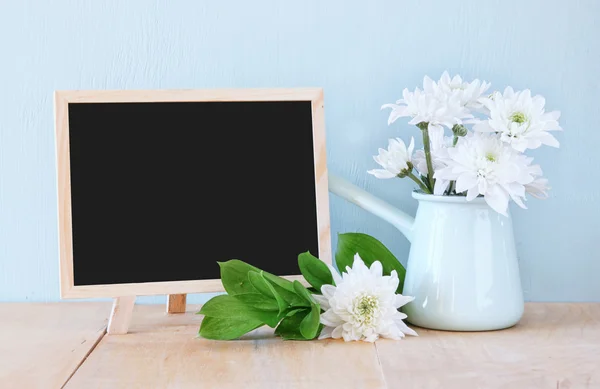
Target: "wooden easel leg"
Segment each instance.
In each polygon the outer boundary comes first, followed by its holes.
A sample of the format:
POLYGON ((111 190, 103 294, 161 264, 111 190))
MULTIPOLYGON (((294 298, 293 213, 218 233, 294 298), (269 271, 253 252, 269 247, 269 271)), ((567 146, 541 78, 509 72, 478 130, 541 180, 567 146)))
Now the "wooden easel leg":
POLYGON ((136 296, 124 296, 115 298, 113 304, 111 313, 108 324, 107 333, 112 335, 125 334, 128 332, 135 302, 136 296))
POLYGON ((175 294, 173 295, 168 295, 167 308, 167 313, 186 313, 186 294, 175 294))

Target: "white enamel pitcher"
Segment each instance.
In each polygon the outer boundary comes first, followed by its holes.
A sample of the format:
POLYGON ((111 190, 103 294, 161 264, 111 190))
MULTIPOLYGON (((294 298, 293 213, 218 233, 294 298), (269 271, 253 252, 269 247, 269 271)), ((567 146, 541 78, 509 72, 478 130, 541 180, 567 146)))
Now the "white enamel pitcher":
POLYGON ((432 329, 459 331, 479 331, 503 329, 516 325, 523 313, 524 305, 511 218, 499 214, 490 208, 481 197, 467 203, 466 198, 457 196, 437 196, 413 192, 412 196, 420 203, 414 218, 347 181, 329 173, 329 191, 361 207, 395 226, 411 242, 403 294, 416 298, 402 309, 408 316, 407 321, 417 326, 432 329))

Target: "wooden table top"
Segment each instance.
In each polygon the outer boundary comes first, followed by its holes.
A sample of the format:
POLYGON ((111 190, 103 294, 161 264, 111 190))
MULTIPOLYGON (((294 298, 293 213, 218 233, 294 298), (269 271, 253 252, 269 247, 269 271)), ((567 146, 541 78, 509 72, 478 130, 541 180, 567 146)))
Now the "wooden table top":
POLYGON ((345 343, 340 340, 314 341, 283 341, 273 338, 269 329, 260 329, 237 341, 210 341, 196 337, 202 316, 194 314, 200 307, 189 305, 186 314, 166 315, 163 305, 136 305, 129 333, 125 335, 105 335, 104 330, 111 306, 105 303, 68 303, 47 304, 0 304, 0 388, 105 388, 109 389, 158 388, 278 388, 369 388, 462 388, 600 388, 600 304, 562 304, 528 303, 524 317, 518 325, 508 330, 474 333, 431 331, 415 327, 420 337, 408 337, 400 341, 382 340, 373 344, 361 342, 345 343))
POLYGON ((75 372, 85 358, 105 334, 110 304, 104 303, 84 303, 66 302, 52 304, 30 303, 0 303, 0 389, 61 388, 64 384, 75 372))

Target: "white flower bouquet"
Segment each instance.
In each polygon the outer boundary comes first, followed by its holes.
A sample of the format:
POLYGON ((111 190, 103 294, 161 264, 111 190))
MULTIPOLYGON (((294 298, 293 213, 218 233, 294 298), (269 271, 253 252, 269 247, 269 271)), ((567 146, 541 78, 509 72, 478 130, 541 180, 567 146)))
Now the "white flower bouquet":
POLYGON ((559 143, 550 132, 562 130, 558 122, 560 111, 545 112, 545 99, 538 95, 532 97, 530 90, 515 91, 509 86, 502 93, 496 91, 488 93, 491 84, 477 79, 471 82, 464 81, 457 75, 451 78, 445 71, 437 83, 425 75, 423 89, 417 88, 412 92, 404 88, 402 99, 393 104, 384 104, 381 109, 391 108, 388 125, 403 117, 410 117, 410 122, 421 130, 423 141, 423 149, 414 151, 414 140, 412 137, 408 147, 400 138, 390 139, 388 149, 379 149, 379 154, 373 159, 384 168, 367 171, 378 178, 384 179, 409 177, 426 194, 453 196, 466 196, 467 202, 482 195, 487 204, 498 213, 506 215, 510 199, 525 209, 526 193, 538 198, 547 198, 549 189, 547 179, 543 178, 540 166, 532 164, 533 159, 523 154, 529 149, 536 149, 543 145, 559 148, 559 143), (444 136, 445 129, 452 131, 452 136, 444 136))

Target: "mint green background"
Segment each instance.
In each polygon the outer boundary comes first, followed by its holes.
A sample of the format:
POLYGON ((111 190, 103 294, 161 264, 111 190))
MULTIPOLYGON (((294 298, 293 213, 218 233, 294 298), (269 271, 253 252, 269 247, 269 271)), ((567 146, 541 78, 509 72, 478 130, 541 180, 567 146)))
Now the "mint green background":
MULTIPOLYGON (((58 250, 52 91, 56 89, 105 89, 320 86, 324 87, 329 169, 413 214, 417 206, 410 196, 412 185, 408 180, 379 181, 365 172, 375 166, 371 156, 393 136, 406 138, 419 132, 400 121, 388 128, 387 113, 379 107, 400 97, 402 88, 418 86, 426 73, 437 79, 443 70, 492 81, 494 88, 529 88, 547 98, 547 108, 562 110, 561 124, 566 131, 557 135, 563 146, 559 150, 547 148, 531 153, 541 164, 554 189, 550 200, 530 200, 528 211, 512 207, 525 297, 537 301, 600 301, 600 183, 600 129, 600 79, 597 73, 600 60, 600 1, 509 0, 281 1, 90 1, 1 1, 0 6, 0 301, 58 301, 58 250)), ((366 232, 382 240, 405 263, 409 244, 392 227, 352 205, 332 196, 331 209, 334 248, 338 232, 353 231, 366 232)), ((281 147, 288 147, 289 137, 282 122, 281 147)), ((273 161, 273 166, 258 174, 271 174, 283 161, 273 161)), ((140 299, 144 302, 164 301, 164 297, 140 299)))

